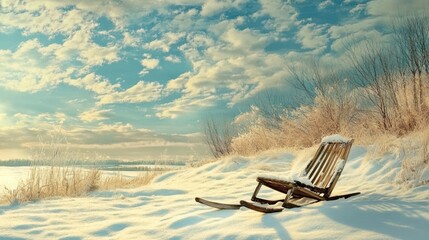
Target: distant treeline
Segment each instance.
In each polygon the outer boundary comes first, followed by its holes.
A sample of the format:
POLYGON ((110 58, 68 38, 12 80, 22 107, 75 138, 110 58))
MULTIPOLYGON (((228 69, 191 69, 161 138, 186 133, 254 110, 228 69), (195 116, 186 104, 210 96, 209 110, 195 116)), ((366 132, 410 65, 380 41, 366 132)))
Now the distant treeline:
POLYGON ((32 165, 32 161, 30 160, 15 159, 11 159, 13 160, 0 161, 0 166, 30 166, 32 165))
POLYGON ((74 165, 81 166, 89 166, 87 165, 96 166, 121 166, 128 165, 126 166, 139 165, 160 165, 181 166, 186 166, 186 161, 170 160, 142 160, 132 161, 110 160, 106 160, 94 161, 82 160, 64 161, 56 162, 39 160, 35 161, 23 159, 12 159, 10 160, 0 161, 0 166, 48 166, 57 165, 76 166, 74 165))

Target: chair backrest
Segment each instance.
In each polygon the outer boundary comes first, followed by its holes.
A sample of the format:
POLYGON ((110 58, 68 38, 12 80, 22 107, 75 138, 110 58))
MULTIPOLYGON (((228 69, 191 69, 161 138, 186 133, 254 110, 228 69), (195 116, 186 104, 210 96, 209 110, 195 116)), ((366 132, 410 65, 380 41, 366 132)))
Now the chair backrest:
POLYGON ((338 136, 337 138, 333 137, 328 137, 324 139, 316 152, 315 156, 311 160, 305 169, 305 175, 316 187, 320 188, 325 189, 324 197, 329 197, 337 181, 340 176, 348 157, 351 147, 353 143, 353 139, 346 139, 337 135, 333 136, 338 136))

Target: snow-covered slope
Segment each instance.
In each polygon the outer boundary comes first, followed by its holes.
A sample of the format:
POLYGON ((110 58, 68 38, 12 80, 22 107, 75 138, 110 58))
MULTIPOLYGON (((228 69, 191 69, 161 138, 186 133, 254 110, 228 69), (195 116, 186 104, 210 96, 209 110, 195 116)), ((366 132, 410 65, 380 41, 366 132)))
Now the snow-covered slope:
MULTIPOLYGON (((426 239, 429 234, 429 185, 412 188, 396 183, 401 166, 400 155, 389 154, 373 159, 369 156, 367 147, 353 146, 342 176, 333 193, 338 194, 359 191, 363 193, 350 199, 316 203, 302 208, 285 210, 279 213, 263 214, 244 208, 237 210, 216 210, 194 202, 196 196, 229 203, 238 203, 240 199, 248 200, 256 186, 256 176, 263 174, 276 174, 283 176, 300 172, 314 152, 315 148, 295 152, 271 151, 255 157, 242 157, 234 156, 196 168, 189 168, 164 174, 158 177, 149 185, 137 189, 106 192, 97 192, 81 198, 52 199, 17 205, 0 207, 0 239, 136 239, 396 239, 426 239)), ((269 189, 263 189, 262 193, 275 197, 269 189)))

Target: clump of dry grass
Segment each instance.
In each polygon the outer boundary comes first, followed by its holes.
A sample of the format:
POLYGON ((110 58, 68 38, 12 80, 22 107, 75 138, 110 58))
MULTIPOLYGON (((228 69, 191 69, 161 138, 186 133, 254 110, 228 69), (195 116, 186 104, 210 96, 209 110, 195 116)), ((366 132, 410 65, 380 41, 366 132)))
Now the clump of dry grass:
POLYGON ((65 168, 50 166, 52 167, 33 167, 30 172, 29 176, 23 181, 21 181, 15 189, 5 189, 4 199, 11 204, 13 203, 24 202, 57 196, 80 196, 87 192, 92 191, 97 189, 101 174, 98 170, 85 170, 76 168, 64 167, 65 168))
POLYGON ((398 181, 402 183, 406 183, 415 186, 424 185, 429 184, 429 131, 426 131, 418 134, 414 134, 414 140, 419 142, 417 146, 404 146, 402 149, 404 156, 404 160, 401 166, 401 170, 398 176, 398 181), (421 136, 415 136, 419 135, 421 136))
POLYGON ((3 202, 10 204, 32 201, 53 197, 75 197, 82 196, 90 192, 97 190, 107 190, 121 188, 129 188, 141 186, 148 184, 158 173, 152 172, 147 172, 136 177, 130 178, 124 177, 119 173, 113 176, 102 176, 101 170, 95 169, 86 169, 75 167, 60 167, 56 166, 46 167, 42 167, 38 166, 31 169, 31 171, 27 179, 19 183, 15 189, 4 188, 3 202))
POLYGON ((147 172, 138 176, 133 178, 129 178, 122 176, 119 172, 113 176, 103 176, 101 171, 95 167, 91 169, 79 167, 78 160, 83 159, 92 158, 92 156, 85 156, 81 153, 74 153, 69 150, 66 135, 60 127, 49 133, 47 138, 41 140, 39 144, 33 149, 33 160, 35 165, 31 170, 28 177, 19 183, 15 189, 11 189, 5 188, 2 196, 0 196, 0 203, 7 203, 11 204, 31 201, 54 197, 77 197, 96 190, 108 190, 118 188, 128 188, 141 186, 149 183, 152 178, 156 176, 159 172, 147 172))
POLYGON ((106 190, 122 188, 133 188, 149 184, 152 179, 158 175, 162 173, 163 172, 146 172, 142 173, 135 177, 126 177, 119 173, 115 174, 117 175, 104 177, 102 181, 100 181, 98 190, 106 190))
POLYGON ((276 132, 271 129, 267 128, 262 125, 256 125, 252 127, 248 131, 241 134, 234 138, 231 143, 234 154, 247 155, 251 155, 259 152, 264 151, 269 149, 282 147, 283 140, 281 138, 284 136, 280 132, 276 132))

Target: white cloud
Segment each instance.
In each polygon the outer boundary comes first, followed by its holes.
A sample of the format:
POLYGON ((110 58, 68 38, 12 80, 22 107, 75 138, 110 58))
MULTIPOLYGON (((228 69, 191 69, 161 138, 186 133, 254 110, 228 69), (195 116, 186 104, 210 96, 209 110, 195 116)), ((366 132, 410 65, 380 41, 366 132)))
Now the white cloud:
POLYGON ((111 109, 98 109, 94 108, 83 112, 79 115, 79 119, 83 121, 84 122, 90 122, 103 120, 107 119, 109 114, 111 111, 111 109))
POLYGON ((51 49, 52 45, 46 46, 42 46, 37 39, 30 39, 20 44, 16 51, 6 50, 0 50, 0 86, 11 90, 23 92, 35 92, 44 89, 48 89, 57 85, 72 74, 75 70, 71 67, 66 67, 64 62, 60 61, 57 61, 51 49))
POLYGON ((266 27, 273 28, 280 32, 285 31, 289 29, 297 22, 297 18, 298 14, 297 10, 292 6, 291 1, 273 0, 259 0, 260 4, 261 4, 262 8, 255 16, 256 17, 266 15, 270 16, 273 19, 266 23, 266 27))
POLYGON ((34 115, 32 115, 24 113, 17 113, 13 115, 13 119, 15 120, 15 126, 19 127, 32 128, 38 128, 36 127, 45 128, 51 128, 58 125, 62 124, 66 121, 68 117, 65 113, 60 112, 57 112, 53 113, 42 113, 34 115))
POLYGON ((318 5, 319 10, 320 9, 324 9, 330 6, 332 6, 335 4, 331 1, 333 0, 326 0, 322 2, 318 5))
POLYGON ((234 28, 230 28, 229 30, 224 33, 220 38, 231 44, 233 48, 242 51, 246 51, 250 52, 259 51, 266 45, 268 38, 256 31, 248 29, 238 30, 234 28))
POLYGON ((143 76, 147 74, 148 72, 149 74, 149 70, 153 70, 153 69, 157 68, 160 62, 159 59, 152 58, 151 55, 147 54, 145 54, 145 58, 140 61, 142 62, 140 62, 143 67, 143 69, 138 73, 143 76))
POLYGON ((304 48, 311 49, 325 47, 328 42, 328 39, 326 31, 326 26, 322 25, 317 25, 313 23, 308 23, 299 28, 298 34, 297 32, 296 37, 298 41, 304 48))
POLYGON ((121 86, 118 84, 111 84, 108 80, 103 78, 102 76, 94 74, 95 73, 90 73, 81 78, 73 79, 67 79, 65 82, 70 85, 73 86, 81 88, 101 95, 102 94, 108 94, 113 93, 121 86))
MULTIPOLYGON (((36 7, 31 5, 36 1, 32 1, 24 4, 17 4, 8 11, 4 12, 0 15, 0 26, 2 25, 8 28, 14 27, 15 28, 23 29, 26 34, 39 32, 48 35, 54 35, 58 33, 69 35, 79 28, 81 26, 92 24, 92 22, 87 12, 77 9, 72 9, 68 11, 64 11, 54 7, 45 7, 49 4, 39 2, 43 7, 40 6, 36 7)), ((65 3, 61 3, 58 5, 65 5, 65 3)))
POLYGON ((367 12, 371 15, 387 17, 391 17, 403 15, 409 15, 410 13, 417 14, 421 13, 426 14, 429 9, 427 0, 412 0, 406 1, 406 5, 402 0, 374 0, 367 3, 367 12))
POLYGON ((159 49, 163 51, 164 52, 169 52, 172 45, 179 41, 179 40, 185 36, 185 34, 184 33, 180 33, 166 32, 161 39, 154 40, 146 44, 145 45, 146 48, 154 50, 159 49))
POLYGON ((208 28, 207 27, 207 21, 199 15, 199 10, 195 8, 192 8, 188 10, 179 11, 175 11, 173 19, 171 21, 160 23, 158 27, 162 33, 166 29, 170 29, 175 32, 182 32, 189 33, 208 28))
POLYGON ((367 31, 374 30, 377 24, 381 24, 380 19, 370 18, 369 19, 365 19, 358 22, 354 22, 348 23, 341 25, 336 25, 329 27, 328 31, 331 37, 331 38, 335 39, 347 36, 348 35, 359 32, 363 32, 367 31))
POLYGON ((245 0, 208 0, 207 2, 206 0, 202 6, 201 15, 207 17, 208 17, 231 8, 238 8, 241 4, 245 2, 245 0))
POLYGON ((172 55, 168 55, 170 56, 166 56, 164 59, 167 61, 174 63, 180 63, 181 61, 181 60, 178 56, 172 55))
POLYGON ((158 59, 150 58, 146 58, 142 60, 141 61, 142 66, 143 66, 147 69, 154 69, 159 65, 159 61, 158 59))
POLYGON ((237 125, 244 125, 251 124, 255 124, 261 116, 260 109, 256 106, 251 104, 250 109, 248 112, 241 113, 234 118, 233 123, 237 125))
POLYGON ((127 46, 137 47, 140 43, 140 39, 136 36, 129 32, 124 32, 123 35, 124 39, 123 40, 124 45, 127 46))
MULTIPOLYGON (((159 159, 159 153, 160 149, 166 149, 164 158, 169 159, 188 160, 192 154, 199 155, 191 157, 199 157, 209 154, 201 141, 201 135, 197 134, 162 134, 143 128, 137 128, 129 123, 118 122, 111 124, 107 124, 101 123, 97 125, 89 127, 76 126, 64 124, 61 130, 55 127, 56 125, 43 124, 39 121, 31 122, 34 120, 41 119, 44 117, 37 115, 17 114, 19 116, 28 120, 28 125, 15 125, 11 127, 0 126, 0 143, 1 159, 31 158, 32 152, 40 151, 41 147, 46 147, 47 144, 53 144, 58 148, 64 148, 75 156, 81 157, 89 154, 91 158, 95 160, 99 159, 103 160, 110 159, 126 160, 159 159), (57 142, 52 142, 52 135, 58 135, 56 140, 61 140, 57 142)), ((46 118, 49 115, 43 114, 46 118)))
POLYGON ((104 63, 111 63, 120 60, 118 55, 119 47, 114 45, 101 46, 93 42, 92 41, 92 28, 88 27, 89 28, 83 28, 77 31, 66 40, 60 48, 54 53, 61 59, 71 60, 76 53, 82 63, 89 66, 89 67, 94 66, 101 65, 104 63))
POLYGON ((97 96, 99 101, 97 104, 99 105, 115 103, 133 103, 152 102, 160 99, 162 95, 163 87, 164 86, 157 82, 153 82, 145 83, 144 81, 140 81, 133 86, 125 90, 97 96))
POLYGON ((220 99, 214 95, 206 94, 205 95, 202 94, 192 97, 188 95, 183 96, 168 103, 160 105, 155 107, 155 110, 157 110, 156 116, 160 118, 172 118, 172 119, 176 118, 180 115, 186 113, 193 112, 199 109, 207 107, 214 106, 215 102, 220 99))
POLYGON ((343 25, 338 25, 329 27, 328 32, 332 42, 331 44, 331 48, 333 51, 333 53, 339 54, 343 54, 347 49, 359 44, 362 41, 380 41, 386 37, 383 34, 377 30, 376 26, 383 23, 383 18, 370 18, 355 22, 347 23, 343 25))
POLYGON ((350 10, 350 13, 355 14, 355 13, 359 13, 366 10, 367 6, 366 4, 357 4, 355 7, 350 10))
MULTIPOLYGON (((71 35, 67 36, 63 43, 54 43, 43 45, 36 38, 21 42, 16 51, 8 50, 1 50, 0 59, 0 85, 10 90, 25 92, 34 92, 52 88, 63 82, 69 82, 75 86, 79 86, 86 89, 92 88, 76 82, 81 80, 88 81, 88 70, 95 66, 113 62, 119 60, 118 54, 119 48, 113 45, 101 46, 92 41, 93 30, 96 25, 93 22, 78 24, 76 22, 68 23, 68 16, 73 13, 65 13, 66 16, 59 26, 53 27, 46 27, 44 34, 50 35, 52 29, 52 34, 62 29, 71 35), (74 25, 73 29, 69 28, 67 24, 74 25)), ((22 27, 27 31, 34 32, 43 31, 39 29, 32 29, 32 24, 28 25, 30 15, 22 27)), ((57 21, 53 18, 52 22, 57 21)))
POLYGON ((141 76, 145 75, 150 72, 149 71, 154 69, 158 67, 160 62, 159 59, 153 58, 152 57, 150 54, 144 54, 144 58, 140 62, 143 67, 143 68, 139 73, 141 76))
POLYGON ((175 79, 169 81, 166 87, 167 90, 176 91, 180 91, 183 95, 181 99, 176 101, 176 104, 165 105, 161 108, 157 109, 162 111, 156 115, 159 117, 177 117, 180 112, 187 112, 182 103, 186 102, 200 95, 209 96, 214 96, 212 104, 221 99, 226 100, 232 105, 249 98, 255 94, 267 88, 275 86, 282 82, 287 74, 285 59, 280 55, 275 53, 269 54, 265 52, 265 47, 269 41, 269 36, 258 31, 249 29, 237 30, 234 23, 225 21, 216 26, 214 26, 209 30, 216 31, 223 29, 220 41, 216 41, 204 35, 194 34, 189 35, 187 42, 180 48, 187 59, 193 65, 193 70, 188 72, 184 73, 175 79))
POLYGON ((185 72, 175 79, 170 80, 167 84, 166 88, 169 90, 180 90, 185 88, 185 85, 188 80, 192 75, 192 73, 190 72, 185 72))

